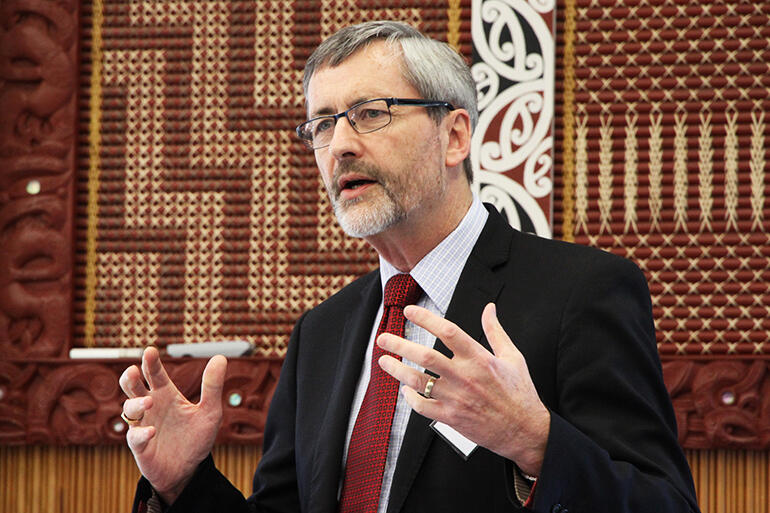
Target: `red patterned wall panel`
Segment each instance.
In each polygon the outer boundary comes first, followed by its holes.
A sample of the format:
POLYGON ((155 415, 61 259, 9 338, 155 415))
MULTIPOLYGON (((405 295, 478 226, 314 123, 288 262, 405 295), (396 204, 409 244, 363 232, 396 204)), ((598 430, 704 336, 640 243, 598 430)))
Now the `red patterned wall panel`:
POLYGON ((80 250, 77 261, 84 287, 77 289, 75 343, 84 346, 138 346, 209 340, 245 339, 256 344, 261 355, 283 355, 288 333, 299 314, 376 265, 376 257, 363 241, 346 238, 334 221, 312 156, 293 135, 292 128, 304 118, 301 74, 305 59, 319 42, 344 24, 386 16, 407 21, 445 41, 448 29, 447 4, 421 1, 395 2, 383 9, 383 2, 285 1, 174 2, 104 2, 101 32, 100 150, 98 172, 81 178, 98 183, 96 214, 80 218, 80 227, 93 223, 93 252, 84 251, 89 232, 79 231, 80 250))
POLYGON ((770 7, 766 2, 734 1, 697 4, 666 1, 650 3, 579 0, 569 5, 575 16, 564 28, 573 31, 568 56, 575 68, 564 68, 565 94, 562 99, 573 120, 566 132, 575 151, 560 164, 562 202, 556 202, 556 219, 565 227, 564 238, 600 247, 636 261, 647 275, 651 291, 660 353, 664 362, 664 373, 678 413, 681 440, 689 447, 770 447, 770 405, 767 392, 770 381, 770 212, 767 181, 770 96, 770 7))

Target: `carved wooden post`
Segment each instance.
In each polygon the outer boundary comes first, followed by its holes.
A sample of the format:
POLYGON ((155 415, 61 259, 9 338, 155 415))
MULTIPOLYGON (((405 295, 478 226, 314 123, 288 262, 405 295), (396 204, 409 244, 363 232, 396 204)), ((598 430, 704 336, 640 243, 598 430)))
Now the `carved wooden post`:
POLYGON ((66 355, 69 345, 71 319, 73 232, 73 205, 75 162, 75 128, 77 85, 77 2, 38 2, 18 0, 4 2, 0 8, 0 176, 0 316, 0 353, 5 358, 53 357, 66 355))

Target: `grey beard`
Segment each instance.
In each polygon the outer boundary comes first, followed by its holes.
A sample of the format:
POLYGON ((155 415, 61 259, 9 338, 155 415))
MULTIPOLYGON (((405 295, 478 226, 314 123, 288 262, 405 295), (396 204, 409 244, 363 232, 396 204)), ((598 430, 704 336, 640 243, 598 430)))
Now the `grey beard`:
POLYGON ((333 202, 334 212, 338 222, 345 233, 352 237, 362 238, 380 233, 402 220, 406 215, 392 198, 388 195, 385 200, 368 208, 364 207, 360 208, 355 212, 357 206, 353 204, 344 207, 337 201, 333 202))
POLYGON ((377 167, 346 160, 338 167, 331 185, 327 190, 337 220, 344 232, 351 237, 362 238, 380 233, 405 218, 406 213, 386 185, 384 174, 377 167), (373 205, 367 208, 358 208, 358 199, 343 204, 339 199, 338 177, 349 172, 355 172, 368 177, 377 182, 386 195, 373 205))

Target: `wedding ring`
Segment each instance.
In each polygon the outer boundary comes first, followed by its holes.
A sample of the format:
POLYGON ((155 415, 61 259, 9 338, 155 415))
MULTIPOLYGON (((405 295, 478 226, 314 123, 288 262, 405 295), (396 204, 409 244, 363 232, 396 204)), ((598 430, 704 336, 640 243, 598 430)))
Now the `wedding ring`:
POLYGON ((132 419, 126 416, 125 412, 121 412, 121 417, 129 426, 133 426, 137 425, 141 422, 142 418, 136 419, 132 419))
POLYGON ((422 395, 426 398, 430 399, 432 390, 436 381, 436 379, 434 376, 430 376, 427 382, 424 390, 422 395))

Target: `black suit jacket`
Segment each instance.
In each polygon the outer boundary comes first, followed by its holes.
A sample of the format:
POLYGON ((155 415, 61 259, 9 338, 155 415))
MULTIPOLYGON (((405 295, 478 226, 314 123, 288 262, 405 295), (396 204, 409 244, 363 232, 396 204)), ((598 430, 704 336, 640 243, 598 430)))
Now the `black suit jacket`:
MULTIPOLYGON (((495 302, 501 323, 525 357, 537 391, 552 415, 547 449, 532 508, 539 512, 677 512, 698 511, 689 467, 677 442, 674 414, 663 381, 656 348, 649 293, 643 274, 629 261, 595 249, 535 237, 513 230, 493 208, 462 273, 446 316, 489 349, 480 324, 481 311, 488 302, 495 302)), ((300 318, 293 331, 279 383, 269 411, 262 457, 254 477, 254 495, 247 500, 216 470, 210 457, 202 463, 192 481, 174 505, 172 511, 262 511, 335 513, 343 449, 351 404, 372 326, 382 296, 378 271, 363 276, 300 318)), ((480 447, 466 462, 429 428, 429 420, 412 412, 395 471, 388 512, 489 512, 521 510, 513 492, 513 463, 480 447)), ((146 481, 139 484, 137 503, 149 495, 146 481)), ((450 354, 441 341, 435 342, 439 351, 450 354)))

